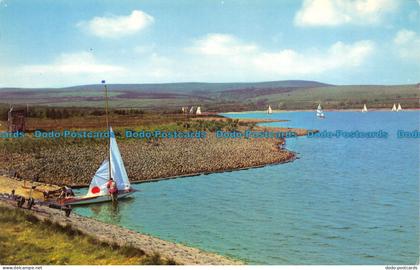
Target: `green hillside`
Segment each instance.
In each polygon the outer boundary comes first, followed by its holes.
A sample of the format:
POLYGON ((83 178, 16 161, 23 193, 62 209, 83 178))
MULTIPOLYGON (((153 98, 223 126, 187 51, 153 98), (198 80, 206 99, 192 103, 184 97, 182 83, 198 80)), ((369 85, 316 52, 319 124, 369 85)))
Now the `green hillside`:
MULTIPOLYGON (((371 108, 387 108, 396 103, 401 103, 404 108, 419 108, 420 89, 419 85, 394 85, 390 86, 372 85, 356 85, 340 86, 311 81, 275 81, 271 82, 245 83, 181 83, 159 84, 114 84, 108 85, 111 105, 115 108, 135 108, 149 110, 178 110, 182 106, 202 106, 207 111, 224 111, 263 110, 270 104, 273 109, 313 109, 318 103, 322 103, 326 109, 358 109, 364 102, 371 108)), ((103 107, 103 85, 85 85, 62 88, 0 88, 0 102, 4 104, 24 104, 59 107, 103 107)))
POLYGON ((356 85, 350 86, 340 86, 320 87, 308 89, 299 89, 295 91, 284 93, 262 96, 252 99, 253 102, 266 103, 270 103, 273 108, 282 109, 294 109, 298 107, 307 108, 313 108, 316 104, 321 103, 328 109, 358 108, 364 104, 369 104, 369 107, 383 108, 387 108, 391 106, 395 103, 401 103, 406 108, 419 108, 420 90, 417 85, 376 86, 366 85, 368 86, 356 85))

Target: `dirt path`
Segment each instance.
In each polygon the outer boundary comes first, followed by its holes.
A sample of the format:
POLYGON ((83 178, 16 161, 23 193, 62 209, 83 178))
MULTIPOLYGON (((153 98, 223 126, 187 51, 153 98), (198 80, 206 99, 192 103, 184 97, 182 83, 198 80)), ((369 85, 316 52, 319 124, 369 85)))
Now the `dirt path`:
POLYGON ((61 187, 54 185, 50 185, 42 183, 28 181, 12 179, 12 178, 0 175, 0 193, 11 193, 12 190, 15 190, 15 194, 20 196, 29 197, 31 191, 31 187, 36 186, 35 190, 33 191, 32 196, 36 199, 43 199, 43 195, 42 191, 50 191, 59 189, 61 187))

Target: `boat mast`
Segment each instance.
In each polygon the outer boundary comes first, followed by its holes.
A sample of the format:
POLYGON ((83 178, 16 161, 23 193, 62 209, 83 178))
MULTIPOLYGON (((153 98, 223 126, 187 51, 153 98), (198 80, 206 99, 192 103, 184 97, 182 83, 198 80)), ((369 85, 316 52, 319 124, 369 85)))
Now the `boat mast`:
POLYGON ((105 80, 102 80, 102 84, 104 85, 105 95, 105 105, 106 117, 106 121, 107 129, 109 133, 108 148, 108 159, 109 165, 108 163, 109 173, 109 180, 111 177, 111 158, 110 153, 111 149, 110 144, 111 138, 111 134, 109 124, 109 119, 108 114, 109 108, 108 93, 108 89, 105 80))

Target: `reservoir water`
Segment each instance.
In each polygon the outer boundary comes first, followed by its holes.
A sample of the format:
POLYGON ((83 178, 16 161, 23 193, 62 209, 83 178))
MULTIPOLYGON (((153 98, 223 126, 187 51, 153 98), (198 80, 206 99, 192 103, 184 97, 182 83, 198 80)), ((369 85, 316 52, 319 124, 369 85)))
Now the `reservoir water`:
POLYGON ((419 192, 420 170, 420 139, 397 138, 397 130, 411 131, 420 129, 420 111, 414 112, 327 112, 325 120, 318 120, 312 112, 275 113, 270 116, 264 113, 228 114, 228 117, 284 119, 291 121, 265 124, 271 126, 297 127, 331 131, 388 131, 388 138, 291 138, 287 140, 286 148, 298 153, 298 159, 291 163, 269 166, 262 168, 190 177, 167 181, 135 185, 140 190, 133 199, 122 201, 116 209, 110 203, 75 208, 77 213, 165 239, 240 259, 252 264, 415 264, 419 257, 419 192))

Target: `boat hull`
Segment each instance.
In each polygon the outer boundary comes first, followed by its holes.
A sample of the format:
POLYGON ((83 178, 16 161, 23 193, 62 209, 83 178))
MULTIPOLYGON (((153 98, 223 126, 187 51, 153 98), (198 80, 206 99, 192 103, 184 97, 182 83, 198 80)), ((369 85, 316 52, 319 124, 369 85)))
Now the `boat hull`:
MULTIPOLYGON (((84 196, 69 198, 62 201, 61 204, 66 205, 82 205, 99 203, 112 201, 112 199, 110 195, 102 195, 100 196, 84 196)), ((126 191, 122 191, 118 193, 117 201, 118 200, 119 200, 127 197, 133 194, 133 193, 137 191, 133 189, 134 190, 126 191)))

